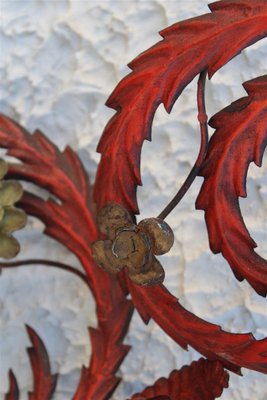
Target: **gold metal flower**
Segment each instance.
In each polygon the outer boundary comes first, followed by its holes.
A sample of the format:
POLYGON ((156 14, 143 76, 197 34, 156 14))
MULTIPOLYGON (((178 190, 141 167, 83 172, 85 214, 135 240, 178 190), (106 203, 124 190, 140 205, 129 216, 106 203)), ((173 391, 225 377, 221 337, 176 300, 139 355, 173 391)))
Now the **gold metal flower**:
POLYGON ((127 210, 115 203, 108 203, 100 212, 98 216, 98 225, 101 233, 106 234, 107 240, 99 240, 92 244, 92 254, 98 265, 106 271, 112 273, 117 273, 126 267, 130 278, 134 283, 143 286, 149 286, 161 283, 164 279, 165 273, 160 263, 155 256, 167 253, 173 245, 174 237, 172 230, 166 222, 158 218, 151 218, 145 219, 136 225, 127 210))

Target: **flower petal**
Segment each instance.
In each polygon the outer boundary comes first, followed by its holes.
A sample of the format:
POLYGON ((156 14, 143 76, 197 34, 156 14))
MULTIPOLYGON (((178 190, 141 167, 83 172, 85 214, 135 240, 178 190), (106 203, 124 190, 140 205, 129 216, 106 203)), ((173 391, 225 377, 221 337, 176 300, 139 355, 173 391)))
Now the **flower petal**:
POLYGON ((146 267, 148 268, 144 271, 139 271, 139 273, 132 273, 134 272, 129 270, 129 276, 132 281, 136 284, 145 287, 155 285, 163 282, 165 275, 164 269, 154 255, 150 254, 150 258, 149 262, 146 267))
POLYGON ((109 237, 109 239, 114 239, 117 230, 126 226, 133 226, 133 221, 128 211, 119 205, 115 203, 108 203, 105 207, 101 209, 98 215, 97 220, 100 231, 109 237))
POLYGON ((125 264, 115 256, 112 252, 112 243, 109 239, 105 241, 97 241, 93 243, 92 248, 92 255, 98 266, 105 270, 107 272, 113 273, 115 274, 119 272, 124 266, 125 264))

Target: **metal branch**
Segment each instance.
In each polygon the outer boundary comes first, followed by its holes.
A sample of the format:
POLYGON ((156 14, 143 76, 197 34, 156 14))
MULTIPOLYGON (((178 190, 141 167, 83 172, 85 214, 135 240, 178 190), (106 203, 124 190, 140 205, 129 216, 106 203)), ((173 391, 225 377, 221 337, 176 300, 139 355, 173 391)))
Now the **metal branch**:
POLYGON ((51 266, 70 272, 76 275, 82 279, 86 284, 89 287, 89 283, 87 278, 86 275, 77 269, 66 264, 54 261, 51 261, 43 259, 27 259, 25 260, 16 261, 14 262, 0 263, 0 270, 3 268, 13 268, 30 265, 40 264, 44 265, 51 266))
POLYGON ((201 72, 199 77, 198 84, 197 98, 198 112, 198 118, 200 125, 201 139, 201 143, 199 153, 196 161, 188 176, 183 184, 175 196, 171 201, 165 208, 158 216, 158 218, 165 219, 176 206, 177 206, 188 190, 199 172, 202 164, 207 152, 208 142, 208 135, 207 118, 205 104, 205 85, 207 72, 206 70, 201 72))

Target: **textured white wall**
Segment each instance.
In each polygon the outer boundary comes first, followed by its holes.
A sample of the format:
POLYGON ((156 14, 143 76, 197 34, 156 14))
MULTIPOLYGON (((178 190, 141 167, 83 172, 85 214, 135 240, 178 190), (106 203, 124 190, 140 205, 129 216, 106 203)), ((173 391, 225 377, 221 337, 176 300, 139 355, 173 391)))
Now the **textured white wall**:
MULTIPOLYGON (((104 126, 113 112, 103 105, 114 87, 128 71, 126 64, 139 53, 159 40, 158 31, 177 21, 208 12, 206 0, 183 1, 179 0, 130 1, 26 0, 17 1, 1 0, 1 111, 14 118, 30 130, 38 127, 62 148, 68 143, 76 150, 87 168, 93 181, 99 156, 94 151, 104 126)), ((7 370, 12 367, 18 379, 24 400, 33 381, 25 348, 29 345, 23 323, 33 326, 43 339, 48 349, 54 372, 59 372, 60 378, 54 400, 70 400, 78 381, 81 365, 89 361, 90 347, 86 326, 95 326, 94 302, 86 287, 74 276, 47 267, 37 266, 3 272, 0 281, 0 380, 0 399, 4 399, 4 393, 7 389, 7 370)), ((223 258, 210 253, 202 211, 194 211, 194 202, 202 180, 198 178, 187 195, 168 219, 175 232, 175 244, 172 251, 161 260, 166 268, 166 286, 178 297, 184 306, 209 321, 221 324, 226 331, 237 332, 252 331, 257 338, 267 336, 266 301, 255 294, 246 282, 238 283, 223 258)), ((142 217, 157 215, 175 192, 191 168, 198 151, 199 137, 195 106, 196 81, 194 81, 178 101, 171 115, 167 115, 161 106, 156 115, 153 131, 153 143, 145 143, 142 158, 143 187, 137 191, 142 217)), ((146 327, 135 313, 126 342, 134 346, 119 372, 124 380, 112 398, 120 400, 150 384, 160 376, 167 376, 171 370, 198 358, 199 354, 192 350, 185 352, 170 339, 152 322, 146 327)), ((207 87, 207 107, 210 116, 229 103, 245 94, 241 82, 265 73, 267 41, 261 41, 244 52, 215 75, 207 87)), ((265 156, 262 170, 253 166, 249 170, 248 189, 249 198, 240 202, 249 230, 259 245, 258 252, 267 257, 266 229, 267 225, 267 161, 265 156)), ((42 225, 32 219, 26 230, 16 234, 22 244, 22 251, 18 258, 46 257, 80 266, 67 250, 42 234, 42 225)), ((244 379, 231 374, 230 389, 224 392, 222 400, 266 400, 267 384, 265 376, 244 369, 244 379)))

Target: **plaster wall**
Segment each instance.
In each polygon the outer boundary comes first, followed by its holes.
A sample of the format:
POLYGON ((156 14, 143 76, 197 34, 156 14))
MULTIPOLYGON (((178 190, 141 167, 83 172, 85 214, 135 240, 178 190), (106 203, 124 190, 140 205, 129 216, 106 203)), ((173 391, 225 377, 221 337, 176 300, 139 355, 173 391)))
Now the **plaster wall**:
MULTIPOLYGON (((207 0, 178 1, 160 0, 119 1, 67 0, 2 0, 0 33, 1 111, 15 119, 31 131, 38 127, 61 148, 68 144, 77 151, 88 171, 93 182, 99 157, 95 149, 102 131, 113 111, 104 106, 105 101, 120 79, 130 71, 125 65, 138 54, 160 40, 158 31, 177 21, 208 12, 207 0)), ((32 378, 26 348, 30 344, 25 332, 24 323, 31 325, 43 339, 49 352, 53 370, 60 375, 54 400, 70 400, 76 388, 82 364, 89 364, 90 346, 87 327, 96 325, 93 298, 84 285, 75 276, 39 265, 15 270, 4 270, 0 278, 0 399, 4 400, 4 393, 7 389, 7 370, 12 367, 18 379, 23 400, 32 386, 32 378)), ((175 231, 175 246, 162 260, 166 270, 166 285, 185 307, 200 316, 232 332, 251 332, 259 339, 267 336, 266 300, 255 294, 246 282, 237 282, 226 262, 220 255, 213 255, 209 250, 203 212, 194 210, 194 202, 202 181, 199 177, 179 206, 166 220, 175 231)), ((191 168, 198 152, 199 132, 196 116, 196 80, 185 91, 169 116, 161 106, 156 115, 153 127, 153 143, 145 142, 142 155, 142 169, 143 187, 138 190, 138 198, 142 217, 156 216, 176 192, 191 168)), ((125 342, 134 346, 119 371, 124 380, 113 396, 113 400, 123 400, 171 371, 200 357, 192 348, 185 352, 169 338, 152 321, 146 327, 135 313, 125 342)), ((245 93, 241 85, 245 81, 266 73, 267 40, 263 40, 245 51, 218 72, 207 86, 207 109, 210 116, 245 93)), ((248 199, 240 200, 244 218, 252 236, 259 245, 258 253, 267 258, 267 160, 265 155, 262 169, 250 166, 248 182, 248 199)), ((80 268, 78 261, 62 246, 42 234, 43 225, 31 218, 26 229, 16 234, 23 247, 18 258, 43 257, 68 263, 80 268)), ((265 400, 267 391, 266 376, 243 369, 243 379, 231 373, 230 388, 223 393, 222 400, 265 400)))

